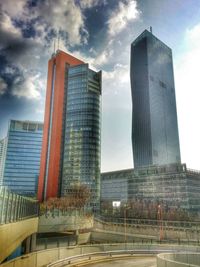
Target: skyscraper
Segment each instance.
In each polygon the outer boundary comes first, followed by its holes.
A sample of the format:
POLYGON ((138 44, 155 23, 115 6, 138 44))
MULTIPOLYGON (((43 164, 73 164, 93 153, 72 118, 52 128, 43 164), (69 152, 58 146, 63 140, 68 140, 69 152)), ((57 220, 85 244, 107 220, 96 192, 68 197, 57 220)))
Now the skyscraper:
POLYGON ((61 195, 65 195, 70 194, 72 187, 77 184, 83 184, 90 188, 91 194, 91 198, 90 202, 94 208, 98 205, 100 194, 100 106, 101 84, 101 72, 97 73, 89 69, 87 64, 84 64, 68 68, 67 96, 65 116, 64 143, 63 160, 61 184, 61 195))
POLYGON ((38 186, 38 199, 41 201, 50 197, 57 197, 59 190, 59 179, 61 172, 61 164, 63 148, 63 144, 64 138, 63 131, 65 120, 64 115, 66 106, 65 103, 65 79, 67 82, 67 76, 65 73, 70 65, 79 65, 85 63, 61 51, 59 51, 48 61, 48 72, 47 83, 46 100, 45 107, 44 128, 41 158, 40 172, 38 186))
POLYGON ((19 194, 31 196, 36 196, 39 172, 41 151, 41 147, 43 130, 43 124, 39 122, 25 121, 21 121, 11 120, 9 126, 7 137, 7 145, 5 153, 5 161, 3 177, 3 185, 8 187, 13 191, 19 194))
POLYGON ((135 168, 152 165, 161 165, 181 162, 180 155, 179 140, 176 105, 176 104, 172 57, 172 52, 170 48, 158 39, 150 32, 146 30, 131 44, 131 70, 130 74, 131 78, 132 104, 132 141, 134 161, 134 166, 135 168))
POLYGON ((68 54, 58 50, 49 61, 44 126, 44 133, 38 192, 38 197, 40 201, 53 197, 63 196, 70 193, 73 186, 79 184, 84 184, 91 190, 93 202, 98 202, 100 186, 99 184, 100 178, 100 107, 101 85, 101 72, 95 72, 89 69, 88 64, 68 54))

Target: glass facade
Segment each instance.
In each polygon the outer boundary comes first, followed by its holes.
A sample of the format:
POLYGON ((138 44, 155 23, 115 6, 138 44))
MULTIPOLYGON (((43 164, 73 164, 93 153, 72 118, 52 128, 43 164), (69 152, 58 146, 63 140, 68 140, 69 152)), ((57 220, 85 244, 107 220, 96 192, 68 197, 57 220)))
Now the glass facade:
POLYGON ((177 163, 181 163, 180 154, 176 104, 175 91, 173 70, 172 55, 172 50, 159 40, 151 33, 146 30, 131 44, 131 78, 132 100, 133 105, 132 114, 132 141, 134 161, 134 166, 135 168, 144 166, 177 163))
POLYGON ((18 195, 10 191, 7 187, 1 186, 0 187, 0 211, 1 209, 0 216, 0 225, 3 224, 16 222, 23 219, 27 218, 36 217, 38 216, 38 211, 39 209, 37 201, 30 198, 18 195))
POLYGON ((66 105, 64 126, 65 130, 64 135, 63 163, 61 183, 60 187, 62 196, 70 193, 72 189, 75 185, 86 185, 91 190, 91 197, 90 204, 94 209, 98 209, 100 194, 100 107, 101 85, 101 72, 95 72, 89 69, 87 64, 70 67, 66 67, 65 93, 66 105))
POLYGON ((7 140, 7 147, 3 181, 3 185, 7 186, 10 190, 14 192, 22 195, 35 196, 37 191, 37 187, 39 171, 40 163, 41 146, 43 131, 43 124, 41 123, 26 121, 19 121, 11 120, 8 132, 7 140))
POLYGON ((107 200, 114 201, 140 200, 147 203, 151 203, 152 202, 161 204, 170 208, 174 208, 179 207, 190 212, 199 212, 200 208, 200 185, 199 187, 200 172, 195 170, 187 169, 186 164, 172 164, 168 165, 164 165, 156 167, 154 166, 147 168, 130 169, 118 171, 103 173, 101 175, 101 200, 103 201, 107 200), (128 192, 124 192, 126 188, 128 192))
POLYGON ((7 138, 3 138, 5 139, 0 140, 0 185, 2 185, 3 181, 3 177, 5 162, 6 151, 7 145, 7 138))
POLYGON ((75 66, 84 64, 84 62, 58 49, 52 56, 48 62, 48 68, 47 85, 45 106, 44 127, 41 158, 40 171, 38 183, 38 200, 41 201, 47 200, 48 198, 52 198, 59 197, 61 192, 62 176, 63 164, 64 142, 66 113, 67 97, 67 87, 68 73, 67 69, 71 66, 75 66))

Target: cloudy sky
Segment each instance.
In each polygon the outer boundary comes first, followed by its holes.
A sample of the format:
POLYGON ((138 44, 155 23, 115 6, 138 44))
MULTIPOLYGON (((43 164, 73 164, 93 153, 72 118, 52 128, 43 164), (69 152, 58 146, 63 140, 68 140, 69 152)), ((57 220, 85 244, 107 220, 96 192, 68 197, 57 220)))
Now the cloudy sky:
POLYGON ((103 69, 102 123, 102 171, 128 168, 133 166, 131 139, 131 98, 129 74, 130 52, 130 44, 143 30, 151 25, 156 36, 172 48, 173 52, 177 104, 182 162, 186 162, 189 168, 200 169, 199 155, 200 147, 200 71, 200 0, 194 0, 74 0, 0 0, 0 139, 6 135, 9 119, 30 120, 36 120, 43 121, 46 85, 47 62, 53 51, 54 43, 59 33, 60 38, 59 48, 76 56, 89 63, 91 68, 98 70, 103 69))

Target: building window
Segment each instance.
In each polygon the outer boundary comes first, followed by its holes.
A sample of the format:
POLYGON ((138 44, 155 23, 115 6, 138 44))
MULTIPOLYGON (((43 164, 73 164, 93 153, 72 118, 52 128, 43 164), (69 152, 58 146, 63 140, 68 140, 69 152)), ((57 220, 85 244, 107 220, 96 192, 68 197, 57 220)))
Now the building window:
POLYGON ((166 88, 167 87, 165 83, 161 81, 159 81, 159 85, 164 88, 166 88))
POLYGON ((23 130, 27 131, 28 125, 27 123, 23 123, 23 130))
POLYGON ((151 74, 150 76, 150 80, 153 81, 154 81, 154 78, 151 74))
POLYGON ((29 124, 28 131, 35 131, 36 129, 36 124, 29 124))
POLYGON ((154 149, 153 151, 153 155, 156 157, 158 157, 158 151, 154 149))

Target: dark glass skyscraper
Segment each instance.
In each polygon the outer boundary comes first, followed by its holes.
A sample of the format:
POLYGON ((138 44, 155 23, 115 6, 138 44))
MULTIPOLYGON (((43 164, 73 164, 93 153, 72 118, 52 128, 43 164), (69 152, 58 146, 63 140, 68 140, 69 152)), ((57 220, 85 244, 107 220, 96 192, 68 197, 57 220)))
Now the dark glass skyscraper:
POLYGON ((171 49, 158 39, 150 32, 146 30, 131 44, 131 70, 130 74, 131 78, 132 102, 132 141, 134 161, 134 167, 136 168, 144 166, 177 163, 181 163, 180 155, 179 140, 177 118, 176 103, 174 81, 172 57, 172 53, 171 49))

